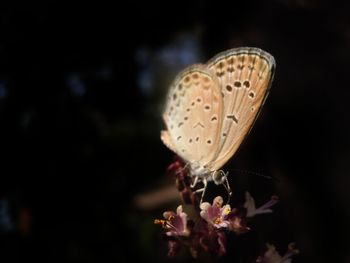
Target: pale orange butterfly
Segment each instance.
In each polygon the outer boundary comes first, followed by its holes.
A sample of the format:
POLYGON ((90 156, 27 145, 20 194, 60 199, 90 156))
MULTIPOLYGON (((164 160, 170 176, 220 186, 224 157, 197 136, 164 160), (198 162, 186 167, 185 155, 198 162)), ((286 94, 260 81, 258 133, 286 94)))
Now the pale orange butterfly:
POLYGON ((189 167, 190 176, 194 178, 193 186, 198 182, 203 182, 204 186, 201 190, 203 198, 208 181, 214 181, 217 185, 226 182, 229 193, 231 193, 226 174, 219 169, 233 156, 252 127, 268 94, 273 78, 275 67, 275 61, 272 55, 258 48, 242 47, 228 50, 218 54, 205 64, 198 64, 190 66, 178 74, 171 86, 168 94, 163 117, 167 130, 161 131, 161 138, 165 145, 182 158, 189 167))

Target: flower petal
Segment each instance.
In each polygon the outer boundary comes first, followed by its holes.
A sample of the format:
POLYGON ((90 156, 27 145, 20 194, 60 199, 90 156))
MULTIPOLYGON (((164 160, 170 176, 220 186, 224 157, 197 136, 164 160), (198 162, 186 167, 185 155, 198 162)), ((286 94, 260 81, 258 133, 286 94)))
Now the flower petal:
POLYGON ((223 206, 221 210, 221 214, 224 218, 225 217, 231 213, 231 209, 230 205, 226 204, 228 205, 225 205, 224 208, 223 206))
POLYGON ((209 219, 213 221, 214 220, 219 217, 221 217, 221 210, 220 208, 213 205, 214 206, 209 207, 207 211, 209 219))
POLYGON ((266 203, 257 209, 262 210, 266 210, 274 205, 279 202, 279 198, 276 196, 272 196, 270 200, 266 203))
POLYGON ((213 206, 221 207, 223 203, 223 198, 220 196, 218 196, 214 198, 213 202, 213 206))
POLYGON ((207 210, 203 210, 200 212, 200 216, 205 220, 208 222, 210 220, 208 216, 207 210))
POLYGON ((245 198, 246 200, 244 204, 244 208, 248 209, 247 210, 247 215, 245 216, 249 217, 253 217, 255 214, 256 207, 255 206, 255 201, 253 197, 251 196, 249 192, 246 192, 245 194, 245 198))
POLYGON ((244 206, 247 210, 247 212, 246 216, 249 217, 253 217, 258 214, 262 214, 271 213, 274 211, 271 209, 270 208, 278 202, 278 197, 274 196, 266 203, 260 207, 258 208, 256 208, 254 199, 250 194, 249 192, 246 192, 246 200, 244 204, 244 206))
POLYGON ((204 202, 200 205, 200 209, 202 210, 206 210, 212 205, 207 202, 204 202))
POLYGON ((176 212, 178 215, 183 212, 183 208, 182 205, 179 205, 176 210, 176 212))
POLYGON ((171 211, 167 211, 163 213, 163 217, 168 220, 169 218, 176 215, 175 212, 171 211))

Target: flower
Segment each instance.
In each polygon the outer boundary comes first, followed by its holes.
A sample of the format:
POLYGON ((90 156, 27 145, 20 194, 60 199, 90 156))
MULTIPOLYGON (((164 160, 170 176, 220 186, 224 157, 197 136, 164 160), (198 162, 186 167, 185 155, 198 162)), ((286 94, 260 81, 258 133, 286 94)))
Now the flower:
POLYGON ((221 196, 217 196, 213 201, 212 205, 206 202, 202 203, 200 207, 202 211, 200 213, 201 217, 216 229, 221 229, 226 228, 231 231, 237 234, 243 233, 248 231, 249 229, 245 224, 242 214, 237 208, 231 209, 230 205, 226 205, 222 207, 223 200, 221 196))
POLYGON ((227 228, 230 224, 229 220, 227 220, 227 215, 231 214, 231 209, 230 205, 226 205, 222 207, 223 202, 223 198, 221 196, 217 196, 213 201, 212 205, 207 202, 202 203, 200 206, 201 212, 200 211, 200 216, 211 225, 218 229, 221 228, 227 228))
POLYGON ((231 211, 226 217, 226 218, 230 223, 228 227, 229 230, 238 234, 244 233, 250 230, 250 228, 246 226, 246 221, 243 215, 242 216, 242 212, 235 208, 231 210, 231 211))
POLYGON ((167 230, 166 235, 169 236, 188 236, 190 235, 190 231, 187 226, 187 214, 183 212, 182 204, 177 207, 176 213, 172 211, 167 211, 163 213, 163 218, 164 216, 165 220, 159 219, 155 219, 154 222, 156 224, 160 224, 164 227, 163 228, 167 230))
POLYGON ((246 200, 244 204, 244 206, 247 210, 247 217, 253 217, 258 214, 272 213, 273 212, 270 208, 278 202, 278 197, 276 196, 272 196, 270 200, 267 203, 256 209, 255 205, 255 201, 253 197, 251 196, 249 192, 246 192, 245 196, 246 200))
POLYGON ((267 248, 267 250, 264 255, 259 257, 256 262, 259 263, 291 263, 292 261, 291 257, 294 255, 299 253, 299 252, 295 247, 294 243, 290 243, 288 246, 288 249, 284 256, 282 258, 276 249, 275 246, 270 244, 266 244, 267 248))
MULTIPOLYGON (((271 213, 271 207, 278 202, 278 198, 273 196, 270 201, 258 208, 255 207, 255 201, 248 191, 245 195, 246 200, 243 207, 237 208, 233 208, 228 204, 223 205, 223 198, 220 196, 215 197, 212 203, 206 202, 199 204, 198 198, 192 188, 191 179, 188 175, 186 170, 180 162, 176 162, 168 169, 176 174, 176 186, 182 197, 184 203, 192 205, 192 210, 195 220, 190 220, 180 204, 175 211, 167 211, 163 213, 164 219, 156 219, 153 223, 162 225, 165 230, 165 239, 168 243, 168 256, 173 257, 177 255, 183 247, 188 247, 191 254, 196 259, 201 252, 211 253, 209 254, 221 256, 226 253, 226 235, 229 231, 238 234, 244 233, 250 230, 246 225, 247 217, 252 217, 258 214, 271 213), (197 220, 200 215, 203 220, 197 220)), ((268 249, 264 255, 258 258, 256 262, 263 263, 290 263, 292 255, 296 254, 296 250, 291 249, 282 257, 279 255, 274 246, 268 244, 268 249)))

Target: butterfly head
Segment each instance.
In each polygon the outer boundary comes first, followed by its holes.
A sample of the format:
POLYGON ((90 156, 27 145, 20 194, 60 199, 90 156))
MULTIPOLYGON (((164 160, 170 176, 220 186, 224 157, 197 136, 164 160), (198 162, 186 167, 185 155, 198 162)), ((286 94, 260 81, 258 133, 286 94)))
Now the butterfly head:
POLYGON ((212 178, 215 184, 218 185, 224 184, 225 181, 227 177, 228 173, 228 172, 226 173, 222 170, 217 170, 212 172, 212 178))

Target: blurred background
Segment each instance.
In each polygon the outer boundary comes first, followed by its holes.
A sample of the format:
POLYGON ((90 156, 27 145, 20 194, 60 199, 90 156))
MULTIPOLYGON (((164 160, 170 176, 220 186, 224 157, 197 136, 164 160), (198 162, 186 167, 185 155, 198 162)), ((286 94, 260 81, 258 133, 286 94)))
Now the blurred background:
POLYGON ((250 191, 259 206, 275 193, 281 200, 273 214, 261 216, 250 221, 251 232, 228 239, 228 254, 216 262, 251 262, 264 251, 266 242, 274 243, 283 255, 289 242, 294 241, 301 252, 292 262, 350 262, 350 229, 349 118, 350 4, 311 0, 229 1, 178 1, 165 2, 143 1, 139 3, 75 2, 64 4, 58 1, 32 2, 3 1, 0 6, 0 262, 76 262, 193 261, 186 251, 173 261, 166 258, 167 248, 161 237, 161 227, 153 225, 153 220, 161 217, 164 210, 174 209, 181 202, 175 198, 174 179, 165 174, 166 169, 175 156, 161 143, 159 133, 163 126, 161 116, 164 100, 169 84, 180 70, 193 63, 203 63, 219 52, 238 46, 257 46, 273 54, 277 63, 275 77, 269 97, 252 131, 240 149, 224 168, 230 172, 230 182, 234 192, 234 202, 243 203, 244 191, 250 191), (254 173, 274 177, 267 179, 254 173))

